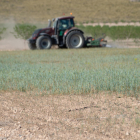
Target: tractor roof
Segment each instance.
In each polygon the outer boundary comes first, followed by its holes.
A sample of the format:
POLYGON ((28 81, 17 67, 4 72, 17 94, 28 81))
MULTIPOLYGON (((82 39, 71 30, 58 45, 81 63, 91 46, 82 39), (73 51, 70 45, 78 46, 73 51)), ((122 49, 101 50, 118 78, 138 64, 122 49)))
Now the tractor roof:
POLYGON ((64 17, 59 17, 55 19, 71 19, 75 17, 73 16, 66 16, 64 17))

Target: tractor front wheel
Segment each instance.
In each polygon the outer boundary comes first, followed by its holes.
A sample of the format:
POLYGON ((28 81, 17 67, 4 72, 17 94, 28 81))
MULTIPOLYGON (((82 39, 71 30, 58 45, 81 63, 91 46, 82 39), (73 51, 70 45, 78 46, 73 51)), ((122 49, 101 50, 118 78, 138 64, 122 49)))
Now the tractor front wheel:
POLYGON ((42 36, 38 37, 38 38, 36 42, 37 49, 50 49, 52 45, 52 42, 50 37, 48 36, 42 36))
POLYGON ((81 32, 77 31, 74 31, 70 32, 66 38, 66 44, 67 48, 73 49, 71 48, 75 49, 82 48, 84 45, 85 40, 83 34, 81 32))

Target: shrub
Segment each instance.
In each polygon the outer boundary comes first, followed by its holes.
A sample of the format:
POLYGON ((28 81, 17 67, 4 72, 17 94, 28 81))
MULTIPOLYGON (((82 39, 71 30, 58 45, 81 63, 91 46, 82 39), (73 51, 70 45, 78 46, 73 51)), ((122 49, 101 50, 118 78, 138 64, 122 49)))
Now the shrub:
POLYGON ((21 23, 23 24, 16 24, 14 28, 14 32, 11 33, 16 37, 14 38, 20 38, 25 40, 29 38, 37 27, 34 25, 27 24, 21 23))

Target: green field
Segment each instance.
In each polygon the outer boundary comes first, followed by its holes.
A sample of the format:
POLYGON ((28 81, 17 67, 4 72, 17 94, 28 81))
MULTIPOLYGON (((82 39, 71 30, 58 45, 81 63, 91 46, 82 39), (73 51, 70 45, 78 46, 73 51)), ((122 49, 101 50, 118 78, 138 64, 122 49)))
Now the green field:
POLYGON ((45 94, 83 94, 96 93, 100 91, 106 91, 120 93, 137 96, 140 92, 140 49, 122 49, 97 48, 93 49, 65 50, 57 49, 59 50, 39 51, 24 51, 4 52, 0 52, 0 91, 20 91, 24 92, 31 91, 35 91, 35 93, 41 92, 45 94))
POLYGON ((66 15, 70 15, 71 11, 75 17, 78 23, 82 22, 86 23, 91 22, 111 22, 122 21, 131 22, 140 21, 140 2, 130 2, 130 0, 87 0, 56 0, 26 0, 0 0, 0 7, 1 5, 0 12, 1 22, 5 20, 9 20, 11 18, 15 20, 17 22, 40 22, 47 22, 48 18, 51 19, 55 17, 66 15))

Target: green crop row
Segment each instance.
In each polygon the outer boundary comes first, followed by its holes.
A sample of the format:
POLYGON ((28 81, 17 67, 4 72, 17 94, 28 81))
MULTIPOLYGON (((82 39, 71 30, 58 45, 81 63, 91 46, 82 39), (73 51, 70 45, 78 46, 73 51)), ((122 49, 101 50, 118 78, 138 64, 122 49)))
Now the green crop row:
POLYGON ((138 26, 111 26, 113 27, 105 26, 99 26, 99 25, 94 27, 92 26, 88 26, 78 25, 80 26, 76 26, 81 29, 88 35, 92 35, 94 37, 99 37, 103 34, 107 34, 105 35, 115 40, 116 39, 126 39, 130 38, 135 39, 139 39, 140 37, 140 27, 138 26))
POLYGON ((0 52, 0 91, 6 90, 22 91, 24 92, 29 91, 35 91, 35 93, 42 92, 46 94, 78 94, 95 93, 103 91, 120 93, 137 96, 140 92, 140 50, 138 49, 133 50, 129 49, 111 49, 106 48, 102 49, 93 49, 67 50, 60 50, 40 51, 6 52, 0 52))

